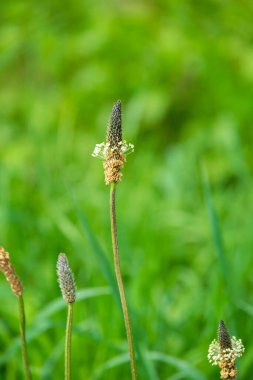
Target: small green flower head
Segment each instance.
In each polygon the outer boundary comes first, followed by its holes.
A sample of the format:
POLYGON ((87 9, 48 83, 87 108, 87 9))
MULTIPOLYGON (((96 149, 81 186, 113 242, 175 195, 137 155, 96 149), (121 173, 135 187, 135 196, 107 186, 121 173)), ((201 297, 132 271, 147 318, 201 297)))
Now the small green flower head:
POLYGON ((75 302, 76 296, 76 291, 73 274, 69 266, 69 264, 66 256, 64 253, 60 253, 58 257, 57 264, 57 272, 58 280, 62 295, 65 300, 68 304, 71 304, 75 302))
POLYGON ((114 183, 118 183, 122 177, 122 173, 120 172, 123 167, 126 160, 126 155, 134 151, 134 145, 123 140, 122 139, 122 129, 121 106, 121 101, 119 100, 114 104, 108 126, 106 142, 103 142, 99 144, 96 144, 95 148, 92 154, 93 157, 98 157, 104 160, 104 166, 105 180, 106 184, 114 183))

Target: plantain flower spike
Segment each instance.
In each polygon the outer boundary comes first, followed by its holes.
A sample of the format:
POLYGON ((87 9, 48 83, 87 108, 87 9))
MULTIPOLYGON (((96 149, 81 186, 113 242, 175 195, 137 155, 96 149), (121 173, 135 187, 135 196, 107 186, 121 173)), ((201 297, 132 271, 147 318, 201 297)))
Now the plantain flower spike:
POLYGON ((223 320, 221 320, 219 324, 218 331, 218 340, 213 340, 209 347, 208 354, 208 358, 209 362, 213 365, 217 365, 221 368, 220 375, 220 379, 235 380, 237 376, 236 359, 239 357, 241 357, 245 349, 242 343, 241 339, 237 339, 233 336, 231 337, 227 329, 223 320))
POLYGON ((93 157, 98 157, 104 159, 103 168, 104 166, 105 181, 106 185, 113 183, 118 183, 121 179, 122 175, 121 170, 123 167, 126 160, 126 155, 134 151, 134 145, 123 140, 122 139, 122 129, 121 106, 121 101, 119 100, 114 104, 108 126, 106 143, 104 142, 96 145, 94 150, 92 154, 93 157))
POLYGON ((221 350, 230 349, 232 349, 232 345, 231 338, 223 320, 221 320, 219 324, 218 331, 218 342, 221 350))
POLYGON ((69 304, 71 304, 75 302, 76 296, 76 289, 73 274, 69 266, 68 260, 65 254, 64 253, 60 253, 58 257, 57 264, 57 271, 58 281, 61 291, 63 297, 65 301, 69 304))
POLYGON ((7 280, 10 284, 12 291, 15 295, 19 297, 23 294, 23 289, 22 284, 16 273, 14 268, 10 260, 9 253, 4 250, 4 248, 0 247, 0 270, 5 276, 7 280))

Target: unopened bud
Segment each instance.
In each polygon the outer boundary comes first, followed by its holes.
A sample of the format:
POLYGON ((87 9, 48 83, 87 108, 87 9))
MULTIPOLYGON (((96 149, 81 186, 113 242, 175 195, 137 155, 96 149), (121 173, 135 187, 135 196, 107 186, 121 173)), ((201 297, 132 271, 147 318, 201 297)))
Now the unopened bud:
POLYGON ((76 294, 76 290, 74 280, 74 278, 71 270, 66 256, 64 253, 60 253, 58 257, 57 266, 57 272, 58 280, 62 295, 66 302, 70 304, 75 302, 76 294))

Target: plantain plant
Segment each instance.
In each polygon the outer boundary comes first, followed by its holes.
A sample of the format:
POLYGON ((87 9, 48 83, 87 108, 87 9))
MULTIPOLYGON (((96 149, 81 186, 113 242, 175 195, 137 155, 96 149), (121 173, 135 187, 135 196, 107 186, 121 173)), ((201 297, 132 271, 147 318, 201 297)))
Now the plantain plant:
POLYGON ((0 270, 5 276, 11 287, 13 293, 17 296, 18 300, 19 308, 20 334, 21 340, 22 354, 24 365, 25 371, 25 375, 27 380, 32 380, 32 377, 29 365, 27 349, 26 334, 26 328, 25 309, 23 297, 23 287, 21 282, 10 260, 9 252, 6 252, 4 248, 0 247, 0 270))
POLYGON ((118 240, 116 214, 116 192, 117 186, 122 177, 121 169, 122 169, 126 160, 126 155, 134 151, 134 145, 128 143, 122 139, 121 101, 119 100, 114 104, 108 126, 106 142, 101 143, 96 145, 92 155, 103 159, 103 163, 105 178, 105 184, 110 186, 110 218, 111 224, 112 246, 114 262, 114 267, 119 291, 123 314, 128 345, 129 350, 131 371, 132 380, 137 380, 137 374, 135 354, 133 338, 126 296, 121 271, 118 243, 118 240))
POLYGON ((58 257, 57 264, 57 272, 58 280, 62 295, 68 306, 67 319, 66 327, 65 344, 65 380, 71 380, 71 343, 72 331, 73 309, 73 304, 75 303, 76 295, 76 289, 73 275, 71 270, 69 266, 68 259, 64 253, 60 253, 58 257))
POLYGON ((236 365, 236 359, 242 355, 244 351, 244 347, 241 340, 235 337, 231 337, 223 320, 219 321, 218 334, 218 342, 215 338, 210 344, 208 352, 208 358, 209 362, 213 365, 218 365, 220 368, 220 379, 235 380, 237 377, 238 373, 236 365))

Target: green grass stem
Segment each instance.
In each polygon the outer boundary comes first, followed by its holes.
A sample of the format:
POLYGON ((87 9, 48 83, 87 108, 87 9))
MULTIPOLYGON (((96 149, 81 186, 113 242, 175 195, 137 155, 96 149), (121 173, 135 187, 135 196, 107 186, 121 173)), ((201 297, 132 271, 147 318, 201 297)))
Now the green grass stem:
POLYGON ((28 359, 27 349, 26 336, 26 328, 25 311, 23 297, 22 295, 18 297, 19 307, 20 328, 21 343, 23 360, 25 369, 26 380, 32 380, 32 376, 30 370, 28 359))
POLYGON ((71 344, 72 330, 73 310, 73 304, 68 304, 67 324, 66 327, 65 347, 65 380, 70 380, 71 378, 71 344))
POLYGON ((115 198, 116 188, 116 184, 112 183, 110 191, 110 211, 111 223, 112 243, 114 260, 114 264, 117 282, 120 296, 125 325, 126 332, 128 343, 130 358, 132 380, 136 380, 137 378, 136 362, 135 357, 134 344, 132 335, 130 319, 128 309, 127 303, 124 286, 121 273, 119 254, 118 245, 117 231, 116 214, 116 207, 115 198))

